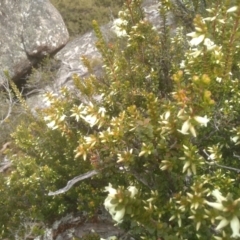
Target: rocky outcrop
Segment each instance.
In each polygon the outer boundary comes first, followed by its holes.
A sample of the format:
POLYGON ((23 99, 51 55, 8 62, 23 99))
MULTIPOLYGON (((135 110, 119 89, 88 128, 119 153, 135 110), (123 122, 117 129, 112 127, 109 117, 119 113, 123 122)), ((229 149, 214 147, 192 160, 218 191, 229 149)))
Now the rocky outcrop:
POLYGON ((0 62, 0 77, 5 69, 7 70, 12 78, 16 81, 22 76, 45 55, 54 53, 65 45, 69 39, 69 35, 61 16, 52 4, 47 0, 23 0, 19 1, 13 0, 0 0, 0 31, 1 35, 0 42, 0 53, 1 57, 0 62))
MULTIPOLYGON (((70 81, 73 74, 77 74, 81 77, 87 76, 88 70, 81 61, 80 58, 83 56, 87 57, 91 62, 95 62, 94 71, 100 73, 102 64, 101 55, 97 49, 95 45, 96 40, 97 40, 95 35, 93 31, 92 31, 74 39, 70 42, 61 50, 56 54, 54 58, 59 61, 61 64, 56 77, 56 85, 61 86, 65 84, 70 81)), ((109 41, 114 35, 111 30, 112 22, 100 28, 105 38, 109 41)))

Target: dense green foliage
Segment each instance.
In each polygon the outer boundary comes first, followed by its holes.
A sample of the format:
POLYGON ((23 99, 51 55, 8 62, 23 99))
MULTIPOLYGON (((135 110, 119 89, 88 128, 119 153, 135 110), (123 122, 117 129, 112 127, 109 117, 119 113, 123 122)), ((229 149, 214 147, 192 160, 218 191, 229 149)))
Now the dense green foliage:
POLYGON ((82 34, 92 29, 91 23, 93 19, 97 20, 99 24, 105 24, 117 16, 117 14, 124 1, 125 0, 100 0, 102 1, 96 0, 50 0, 53 4, 59 11, 62 16, 71 36, 82 34))
MULTIPOLYGON (((175 34, 164 24, 160 33, 145 19, 138 0, 126 1, 123 9, 119 14, 119 20, 115 22, 116 42, 109 44, 104 40, 98 25, 94 20, 93 26, 98 39, 96 44, 103 57, 104 78, 93 75, 85 79, 73 76, 76 89, 74 93, 64 87, 57 93, 50 92, 45 94, 45 100, 48 106, 20 124, 12 135, 14 146, 8 153, 13 163, 12 174, 1 176, 0 195, 0 224, 2 236, 10 236, 18 230, 18 234, 24 234, 24 226, 18 225, 24 218, 46 223, 50 223, 68 212, 79 210, 88 211, 90 216, 103 203, 115 222, 125 229, 134 238, 171 240, 178 239, 221 239, 240 238, 239 185, 240 154, 238 146, 240 139, 239 116, 240 112, 239 77, 240 47, 239 43, 240 31, 240 6, 238 1, 207 1, 207 9, 204 13, 204 17, 196 14, 203 1, 195 1, 193 6, 188 5, 194 15, 194 31, 186 34, 192 26, 177 26, 175 34), (48 193, 63 188, 70 179, 94 169, 100 173, 75 185, 68 192, 50 197, 48 193)), ((159 10, 164 19, 171 8, 176 13, 176 7, 165 0, 159 10)), ((87 67, 89 62, 84 57, 84 61, 87 67)))

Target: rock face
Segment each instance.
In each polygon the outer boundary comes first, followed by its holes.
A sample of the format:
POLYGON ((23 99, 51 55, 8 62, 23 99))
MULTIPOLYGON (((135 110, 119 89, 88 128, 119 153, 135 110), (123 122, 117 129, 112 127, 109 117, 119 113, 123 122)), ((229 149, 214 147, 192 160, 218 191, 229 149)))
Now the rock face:
POLYGON ((0 0, 0 31, 1 35, 0 42, 0 53, 1 57, 0 62, 0 77, 5 69, 7 70, 12 78, 16 81, 22 76, 35 64, 44 56, 55 52, 64 46, 67 42, 69 38, 69 35, 61 16, 51 3, 47 0, 23 0, 19 1, 13 0, 0 0))

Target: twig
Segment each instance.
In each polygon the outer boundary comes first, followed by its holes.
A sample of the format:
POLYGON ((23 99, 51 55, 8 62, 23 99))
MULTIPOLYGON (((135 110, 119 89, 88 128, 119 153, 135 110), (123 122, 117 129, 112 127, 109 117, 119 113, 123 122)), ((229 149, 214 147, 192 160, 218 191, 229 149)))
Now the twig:
POLYGON ((0 125, 2 125, 10 116, 12 112, 12 108, 13 104, 14 104, 11 90, 9 84, 8 79, 7 81, 6 77, 4 77, 3 82, 2 84, 1 84, 4 89, 7 93, 8 97, 8 110, 5 117, 0 121, 0 125))
POLYGON ((49 191, 48 196, 52 196, 61 194, 67 192, 72 186, 78 182, 91 177, 98 174, 99 172, 95 170, 91 170, 93 171, 90 171, 86 173, 80 175, 73 178, 72 180, 68 181, 67 185, 65 187, 54 192, 49 191))
POLYGON ((240 156, 234 153, 233 152, 233 156, 237 158, 239 160, 240 160, 240 156))
MULTIPOLYGON (((218 167, 230 170, 235 171, 238 173, 240 173, 240 169, 234 168, 235 167, 230 167, 218 164, 219 163, 216 163, 214 159, 211 159, 214 165, 216 165, 218 167)), ((206 151, 205 148, 203 151, 208 158, 208 160, 209 158, 210 160, 209 155, 206 151)))

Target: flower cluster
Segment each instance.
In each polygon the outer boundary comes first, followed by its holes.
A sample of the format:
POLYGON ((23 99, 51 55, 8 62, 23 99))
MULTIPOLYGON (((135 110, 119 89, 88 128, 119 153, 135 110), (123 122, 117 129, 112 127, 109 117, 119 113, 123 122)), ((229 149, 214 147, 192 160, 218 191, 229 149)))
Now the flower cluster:
POLYGON ((225 227, 226 227, 229 223, 232 230, 232 234, 231 236, 232 238, 236 238, 240 237, 240 225, 239 216, 240 198, 235 200, 231 200, 231 196, 223 197, 221 193, 218 189, 217 189, 212 192, 212 195, 216 198, 216 202, 213 202, 205 201, 206 204, 220 211, 224 214, 224 213, 228 215, 227 217, 221 216, 221 215, 216 217, 216 219, 221 220, 217 227, 216 226, 216 230, 219 230, 225 227))
MULTIPOLYGON (((105 191, 110 193, 108 195, 104 202, 104 205, 106 209, 111 215, 114 221, 118 222, 116 223, 121 223, 125 214, 125 206, 123 205, 120 207, 123 202, 124 193, 123 193, 122 189, 114 189, 110 183, 109 186, 105 187, 105 191)), ((134 199, 136 196, 138 192, 138 189, 134 186, 129 186, 127 190, 131 199, 134 199)))
POLYGON ((112 28, 114 32, 115 32, 118 37, 126 37, 127 35, 127 33, 125 29, 123 28, 129 23, 125 20, 123 20, 119 18, 114 20, 112 28))
POLYGON ((195 138, 197 135, 194 124, 195 125, 198 124, 198 125, 207 127, 207 123, 211 120, 206 116, 203 117, 199 116, 195 116, 191 117, 186 115, 187 114, 182 114, 185 112, 183 111, 179 111, 178 117, 185 120, 180 130, 177 130, 180 132, 185 135, 189 134, 189 131, 195 138))

